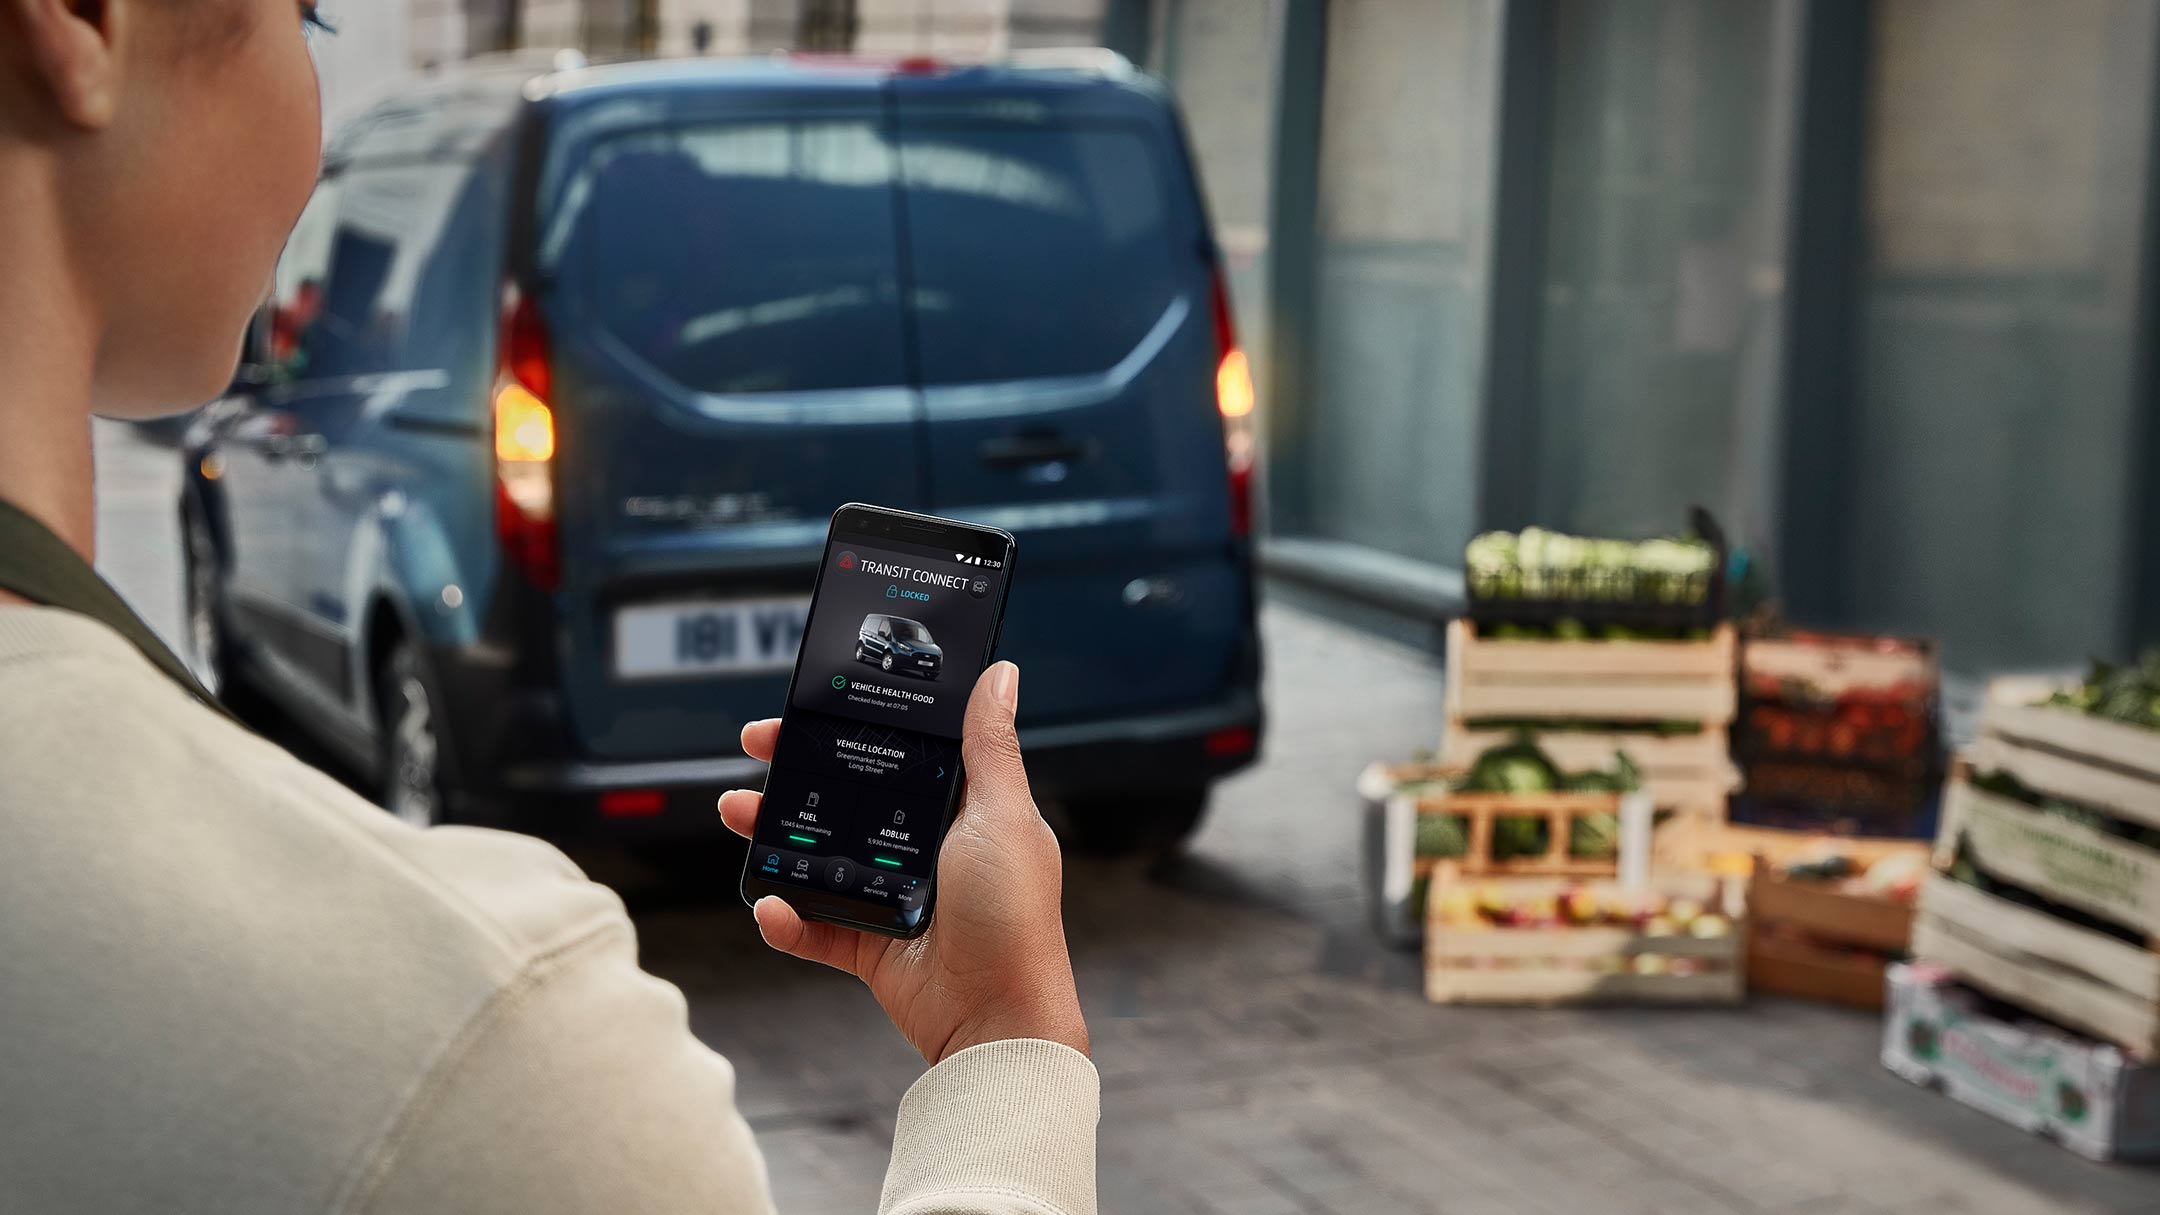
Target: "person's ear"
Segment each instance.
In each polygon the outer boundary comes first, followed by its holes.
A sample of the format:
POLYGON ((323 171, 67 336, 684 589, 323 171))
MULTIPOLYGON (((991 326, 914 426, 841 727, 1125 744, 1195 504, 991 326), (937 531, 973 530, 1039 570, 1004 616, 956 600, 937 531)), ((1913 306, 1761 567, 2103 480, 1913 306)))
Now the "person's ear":
POLYGON ((124 8, 131 0, 0 0, 13 9, 32 73, 32 84, 50 97, 60 117, 73 126, 86 130, 99 130, 110 122, 116 105, 119 86, 118 34, 124 8))

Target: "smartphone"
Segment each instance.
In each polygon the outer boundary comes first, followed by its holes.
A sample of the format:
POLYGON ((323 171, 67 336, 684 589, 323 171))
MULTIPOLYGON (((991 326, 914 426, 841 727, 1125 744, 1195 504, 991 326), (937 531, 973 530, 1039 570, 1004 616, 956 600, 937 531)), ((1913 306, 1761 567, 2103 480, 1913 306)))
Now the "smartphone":
POLYGON ((932 918, 937 853, 956 806, 961 776, 960 740, 967 701, 998 643, 1017 546, 1010 533, 979 525, 851 502, 832 516, 741 886, 745 902, 780 894, 804 917, 897 937, 920 936, 932 918))

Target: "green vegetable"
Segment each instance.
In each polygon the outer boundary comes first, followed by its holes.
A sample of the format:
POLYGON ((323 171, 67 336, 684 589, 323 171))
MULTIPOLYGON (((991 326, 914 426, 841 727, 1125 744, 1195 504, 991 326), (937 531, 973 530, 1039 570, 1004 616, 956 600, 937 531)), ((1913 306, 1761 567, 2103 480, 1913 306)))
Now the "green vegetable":
POLYGON ((2118 667, 2096 659, 2092 663, 2087 679, 2082 685, 2054 694, 2048 703, 2149 729, 2160 729, 2160 647, 2149 648, 2137 663, 2118 667))
POLYGON ((1495 860, 1545 856, 1549 846, 1549 824, 1544 818, 1521 816, 1496 817, 1493 826, 1492 855, 1495 860))
POLYGON ((1491 531, 1474 537, 1465 547, 1465 572, 1473 592, 1486 599, 1587 598, 1610 602, 1644 602, 1693 605, 1704 602, 1718 559, 1716 547, 1697 537, 1665 538, 1639 542, 1575 536, 1529 527, 1518 534, 1491 531))
POLYGON ((1599 814, 1576 819, 1571 828, 1569 849, 1572 856, 1581 859, 1605 859, 1618 856, 1619 822, 1616 814, 1599 814))
POLYGON ((1467 847, 1467 820, 1460 816, 1429 814, 1418 816, 1415 833, 1415 853, 1421 857, 1459 858, 1465 854, 1467 847))
POLYGON ((1505 745, 1489 749, 1478 757, 1458 788, 1465 792, 1539 793, 1553 791, 1560 786, 1560 773, 1550 759, 1525 734, 1505 745))

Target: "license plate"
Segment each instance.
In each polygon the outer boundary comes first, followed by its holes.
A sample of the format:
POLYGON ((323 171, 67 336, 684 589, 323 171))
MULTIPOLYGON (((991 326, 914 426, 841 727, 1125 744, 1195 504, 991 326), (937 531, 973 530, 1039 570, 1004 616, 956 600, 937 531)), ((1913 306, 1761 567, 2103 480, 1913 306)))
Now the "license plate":
POLYGON ((614 625, 615 674, 621 679, 641 679, 710 674, 740 674, 786 670, 794 665, 808 611, 809 598, 800 596, 774 599, 676 602, 625 607, 616 611, 614 625))

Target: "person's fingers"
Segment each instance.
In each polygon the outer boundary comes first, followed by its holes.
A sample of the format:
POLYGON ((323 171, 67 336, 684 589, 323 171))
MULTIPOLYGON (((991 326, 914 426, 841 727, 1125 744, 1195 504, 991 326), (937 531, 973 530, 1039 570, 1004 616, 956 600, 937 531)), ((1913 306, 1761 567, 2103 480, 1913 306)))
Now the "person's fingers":
POLYGON ((746 838, 750 837, 754 828, 762 796, 758 791, 744 789, 733 789, 722 794, 717 803, 719 812, 726 826, 737 834, 746 838))
POLYGON ((805 921, 779 896, 764 896, 753 906, 753 913, 764 940, 772 947, 793 956, 853 973, 851 964, 855 956, 855 943, 851 934, 833 925, 805 921))
POLYGON ((979 678, 969 700, 963 727, 962 752, 968 788, 968 809, 983 807, 995 812, 1032 808, 1032 799, 1014 725, 1019 679, 1018 667, 1007 660, 994 663, 979 678))
POLYGON ((780 723, 776 717, 754 721, 744 726, 741 732, 741 744, 747 756, 762 762, 770 762, 775 750, 780 723))

